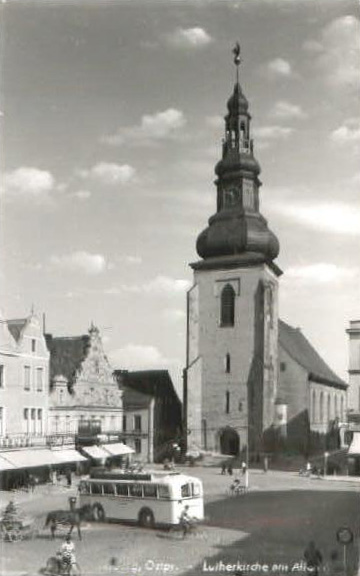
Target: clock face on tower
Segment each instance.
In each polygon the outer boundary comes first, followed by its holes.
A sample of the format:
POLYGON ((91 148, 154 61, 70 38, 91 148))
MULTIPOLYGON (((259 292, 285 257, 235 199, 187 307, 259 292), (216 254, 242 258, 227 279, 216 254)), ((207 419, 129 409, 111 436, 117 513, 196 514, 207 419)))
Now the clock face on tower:
POLYGON ((234 205, 238 202, 239 198, 239 190, 234 187, 230 187, 232 188, 228 188, 223 191, 223 207, 228 208, 226 207, 230 207, 234 205))

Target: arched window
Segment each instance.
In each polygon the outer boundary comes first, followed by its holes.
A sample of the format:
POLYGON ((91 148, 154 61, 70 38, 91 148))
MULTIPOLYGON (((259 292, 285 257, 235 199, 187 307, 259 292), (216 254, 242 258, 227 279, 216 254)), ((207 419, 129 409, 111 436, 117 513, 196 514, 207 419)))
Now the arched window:
POLYGON ((230 355, 231 354, 227 353, 225 359, 225 371, 226 373, 230 373, 231 371, 231 360, 230 355))
POLYGON ((312 423, 316 423, 317 416, 316 411, 316 394, 314 389, 312 393, 311 413, 311 419, 312 423))
POLYGON ((227 284, 222 291, 221 296, 221 326, 225 327, 229 327, 234 326, 235 306, 235 293, 233 287, 229 284, 227 284))
POLYGON ((320 393, 319 404, 319 423, 323 423, 324 421, 324 396, 323 392, 320 393))
POLYGON ((230 393, 228 390, 226 393, 226 403, 225 410, 226 414, 229 414, 230 410, 230 393))

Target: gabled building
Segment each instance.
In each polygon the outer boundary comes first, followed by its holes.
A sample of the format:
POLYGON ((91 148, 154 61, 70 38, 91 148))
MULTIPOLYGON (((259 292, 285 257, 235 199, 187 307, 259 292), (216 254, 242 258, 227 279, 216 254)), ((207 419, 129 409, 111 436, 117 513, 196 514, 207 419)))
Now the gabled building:
POLYGON ((0 317, 0 446, 10 447, 25 446, 33 443, 35 438, 46 436, 49 398, 48 382, 49 368, 49 354, 43 334, 41 323, 35 314, 31 313, 27 318, 6 320, 0 317))
POLYGON ((141 446, 141 453, 148 458, 149 453, 154 461, 161 461, 171 454, 171 445, 181 441, 183 436, 182 427, 182 408, 168 370, 154 370, 134 371, 116 370, 115 372, 118 383, 124 394, 124 424, 123 437, 128 445, 134 448, 138 454, 141 446))
POLYGON ((81 434, 81 430, 95 429, 97 433, 118 436, 122 431, 122 418, 123 414, 122 399, 122 392, 119 388, 111 366, 104 352, 101 337, 98 329, 92 325, 87 334, 73 337, 55 337, 46 334, 47 343, 50 354, 50 391, 49 414, 49 431, 53 434, 81 434))

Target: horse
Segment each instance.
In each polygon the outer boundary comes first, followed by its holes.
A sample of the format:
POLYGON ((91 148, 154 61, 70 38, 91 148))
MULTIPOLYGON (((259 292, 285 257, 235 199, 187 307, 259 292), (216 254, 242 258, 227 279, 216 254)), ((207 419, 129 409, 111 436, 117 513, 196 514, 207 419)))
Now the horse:
POLYGON ((69 530, 68 534, 72 533, 74 527, 76 526, 78 533, 79 540, 82 540, 81 533, 81 521, 88 517, 91 512, 91 508, 88 504, 78 509, 74 508, 69 510, 55 510, 48 513, 45 523, 45 527, 50 526, 51 536, 52 539, 55 539, 55 535, 58 525, 69 526, 69 530))

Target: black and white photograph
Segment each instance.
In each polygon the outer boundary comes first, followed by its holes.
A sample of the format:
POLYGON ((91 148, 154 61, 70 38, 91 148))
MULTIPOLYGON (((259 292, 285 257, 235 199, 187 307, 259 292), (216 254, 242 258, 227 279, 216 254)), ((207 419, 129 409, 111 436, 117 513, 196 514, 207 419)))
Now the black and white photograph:
POLYGON ((131 575, 145 576, 360 575, 360 6, 358 0, 0 0, 0 576, 131 575))

